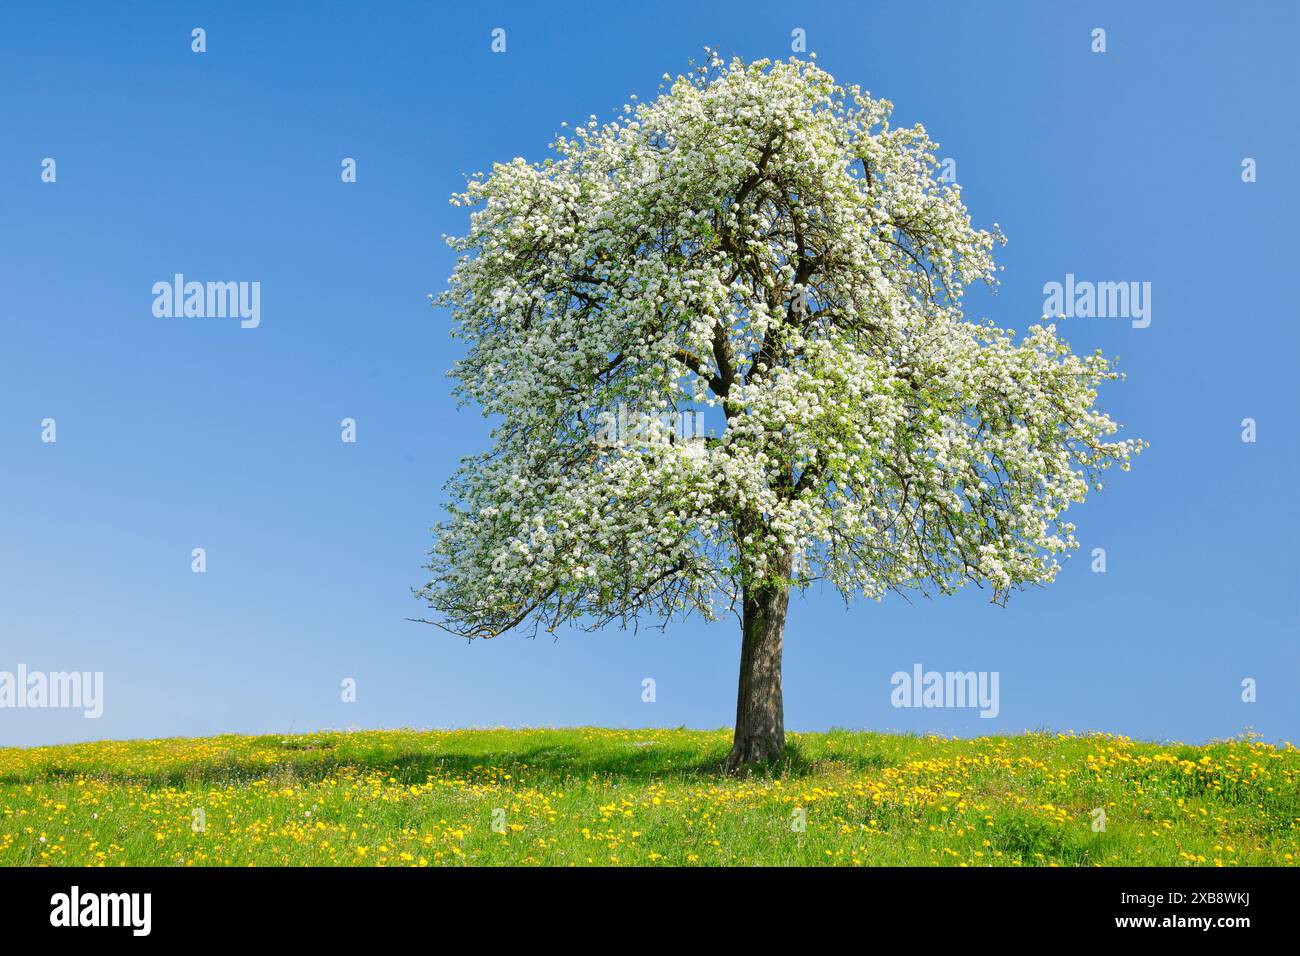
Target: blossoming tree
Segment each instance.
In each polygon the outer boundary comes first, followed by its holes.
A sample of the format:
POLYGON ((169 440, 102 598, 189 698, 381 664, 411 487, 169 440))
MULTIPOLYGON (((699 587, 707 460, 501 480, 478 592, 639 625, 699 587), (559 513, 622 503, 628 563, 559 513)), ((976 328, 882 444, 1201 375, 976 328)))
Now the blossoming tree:
POLYGON ((652 103, 629 103, 615 122, 591 121, 556 140, 553 157, 535 165, 518 158, 473 178, 453 202, 475 206, 468 235, 450 242, 461 254, 440 304, 449 307, 467 352, 454 368, 458 395, 497 419, 489 451, 466 460, 449 485, 449 516, 435 528, 429 583, 418 591, 453 634, 489 638, 520 627, 635 625, 644 615, 661 622, 686 614, 739 617, 742 639, 732 770, 781 756, 784 745, 781 656, 790 589, 827 579, 847 598, 907 589, 948 594, 970 581, 988 585, 996 602, 1018 586, 1052 581, 1059 553, 1078 545, 1063 515, 1116 462, 1125 470, 1141 441, 1108 439, 1118 427, 1094 406, 1098 384, 1120 376, 1102 355, 1074 356, 1049 324, 1023 336, 963 319, 962 292, 973 281, 995 282, 991 251, 999 233, 973 229, 957 186, 939 177, 934 145, 922 127, 891 127, 888 102, 839 85, 812 62, 726 62, 712 54, 707 64, 676 80, 652 103), (670 426, 682 409, 717 421, 703 438, 670 426), (636 409, 634 435, 609 424, 636 409))

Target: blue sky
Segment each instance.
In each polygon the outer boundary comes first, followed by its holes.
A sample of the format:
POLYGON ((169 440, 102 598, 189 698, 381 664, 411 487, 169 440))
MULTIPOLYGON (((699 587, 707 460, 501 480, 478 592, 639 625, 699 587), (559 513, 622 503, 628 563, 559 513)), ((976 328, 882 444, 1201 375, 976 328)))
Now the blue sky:
POLYGON ((923 122, 953 160, 976 225, 999 223, 1007 236, 999 294, 971 296, 970 314, 1023 330, 1041 315, 1046 281, 1150 281, 1153 321, 1142 330, 1121 319, 1066 319, 1061 330, 1076 350, 1118 354, 1129 380, 1102 393, 1104 408, 1152 447, 1075 514, 1082 546, 1052 587, 1016 594, 1004 610, 973 589, 955 598, 854 604, 817 589, 793 600, 786 640, 785 704, 788 729, 866 728, 966 735, 1044 728, 1199 741, 1254 729, 1271 740, 1294 738, 1300 712, 1297 462, 1295 243, 1298 74, 1292 47, 1300 15, 1280 4, 744 4, 653 5, 215 4, 5 5, 0 16, 0 671, 103 671, 104 716, 92 721, 70 710, 0 709, 0 744, 353 727, 508 725, 728 726, 733 718, 739 635, 734 623, 467 643, 403 619, 424 612, 413 598, 448 475, 486 437, 484 420, 450 400, 448 317, 428 305, 451 269, 441 234, 464 232, 466 212, 446 204, 466 174, 519 155, 538 160, 562 121, 609 115, 633 92, 645 98, 709 44, 744 57, 789 56, 795 27, 827 71, 894 102, 896 122, 923 122), (890 675, 918 663, 927 669, 1000 672, 1000 713, 891 707, 890 675), (154 317, 151 286, 180 272, 193 279, 261 282, 261 323, 154 317), (357 159, 358 182, 340 182, 342 158, 357 159), (1107 573, 1090 572, 1092 548, 1107 549, 1107 573), (357 443, 340 442, 342 418, 357 420, 357 443), (207 573, 191 573, 192 548, 206 549, 207 573), (192 28, 207 30, 207 53, 191 52, 192 28), (1107 52, 1090 52, 1093 28, 1106 29, 1107 52), (1241 182, 1243 158, 1256 159, 1258 182, 1241 182), (41 421, 57 420, 57 443, 41 442, 41 421), (1240 440, 1244 417, 1257 419, 1258 441, 1240 440), (489 50, 494 27, 506 29, 506 53, 489 50), (57 182, 41 182, 43 158, 57 160, 57 182), (357 702, 341 701, 342 679, 357 680, 357 702), (1245 677, 1257 680, 1257 702, 1240 699, 1245 677), (656 680, 656 702, 641 701, 644 677, 656 680))

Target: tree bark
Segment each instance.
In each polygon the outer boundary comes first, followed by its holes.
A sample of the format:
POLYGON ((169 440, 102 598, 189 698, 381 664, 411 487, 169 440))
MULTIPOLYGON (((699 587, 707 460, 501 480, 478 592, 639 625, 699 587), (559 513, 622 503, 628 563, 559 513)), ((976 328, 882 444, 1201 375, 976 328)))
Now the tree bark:
MULTIPOLYGON (((784 731, 781 668, 784 629, 789 601, 789 585, 784 583, 779 585, 765 585, 746 590, 743 600, 742 619, 742 644, 734 741, 733 747, 724 764, 725 771, 732 773, 758 762, 779 760, 784 750, 784 731)), ((788 578, 788 567, 777 572, 788 578)))

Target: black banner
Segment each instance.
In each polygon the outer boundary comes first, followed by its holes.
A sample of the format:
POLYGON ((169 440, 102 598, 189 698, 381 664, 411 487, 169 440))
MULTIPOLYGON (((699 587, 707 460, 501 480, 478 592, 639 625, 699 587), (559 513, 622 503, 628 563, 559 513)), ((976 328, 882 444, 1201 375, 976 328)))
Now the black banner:
POLYGON ((1295 875, 1284 869, 550 869, 115 869, 0 870, 0 918, 10 941, 35 936, 169 941, 238 942, 247 938, 296 943, 376 940, 376 933, 405 932, 402 927, 443 925, 447 932, 501 932, 526 925, 641 932, 656 924, 717 920, 745 935, 769 933, 776 923, 918 931, 927 942, 949 939, 979 943, 1049 932, 1068 939, 1130 936, 1181 941, 1196 935, 1224 942, 1258 931, 1277 933, 1294 927, 1295 875))

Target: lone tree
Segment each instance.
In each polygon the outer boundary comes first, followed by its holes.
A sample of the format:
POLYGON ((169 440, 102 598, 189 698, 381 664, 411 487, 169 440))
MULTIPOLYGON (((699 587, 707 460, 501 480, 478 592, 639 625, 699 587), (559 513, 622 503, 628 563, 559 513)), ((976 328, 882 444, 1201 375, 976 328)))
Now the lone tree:
POLYGON ((1094 406, 1098 383, 1120 377, 1102 355, 1074 356, 1050 327, 1033 326, 1017 345, 1008 331, 963 319, 962 292, 973 281, 995 282, 991 250, 1000 233, 973 229, 957 185, 939 177, 934 144, 922 127, 890 127, 890 103, 847 88, 809 61, 726 62, 711 53, 706 64, 677 79, 652 103, 630 103, 613 123, 590 122, 553 142, 554 156, 537 165, 518 158, 472 178, 452 203, 475 206, 468 236, 448 241, 462 254, 438 303, 449 308, 467 353, 453 368, 457 396, 497 418, 489 451, 467 459, 449 484, 449 517, 435 528, 429 583, 418 591, 453 634, 489 638, 514 628, 634 626, 641 617, 738 614, 742 638, 734 744, 726 769, 781 757, 784 745, 781 657, 790 588, 828 579, 847 599, 906 589, 949 594, 968 582, 987 584, 998 604, 1016 587, 1052 581, 1059 567, 1054 555, 1079 545, 1064 514, 1114 462, 1126 470, 1140 440, 1107 441, 1118 426, 1094 406), (680 428, 683 411, 714 427, 680 428))

